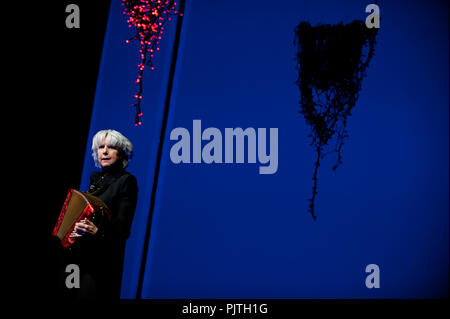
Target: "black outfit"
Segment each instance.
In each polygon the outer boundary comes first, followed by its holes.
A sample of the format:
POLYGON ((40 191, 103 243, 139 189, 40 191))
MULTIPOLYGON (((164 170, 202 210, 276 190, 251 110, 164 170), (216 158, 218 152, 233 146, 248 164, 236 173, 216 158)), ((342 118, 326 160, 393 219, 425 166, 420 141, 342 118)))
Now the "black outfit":
POLYGON ((98 228, 96 235, 86 234, 82 237, 69 250, 70 259, 80 268, 80 288, 74 290, 78 297, 85 298, 119 298, 126 241, 130 234, 130 230, 136 207, 138 187, 136 177, 122 169, 115 168, 92 173, 90 179, 89 193, 101 199, 113 213, 110 220, 105 216, 98 216, 91 220, 98 228))

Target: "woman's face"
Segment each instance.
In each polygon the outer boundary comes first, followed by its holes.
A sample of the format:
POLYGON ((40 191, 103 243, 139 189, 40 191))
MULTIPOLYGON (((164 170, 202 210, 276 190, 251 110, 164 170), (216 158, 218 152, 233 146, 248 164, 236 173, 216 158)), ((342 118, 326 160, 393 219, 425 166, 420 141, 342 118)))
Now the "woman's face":
POLYGON ((111 166, 116 163, 119 159, 119 151, 116 147, 109 143, 108 142, 105 138, 99 146, 97 150, 98 161, 102 168, 106 168, 111 166))

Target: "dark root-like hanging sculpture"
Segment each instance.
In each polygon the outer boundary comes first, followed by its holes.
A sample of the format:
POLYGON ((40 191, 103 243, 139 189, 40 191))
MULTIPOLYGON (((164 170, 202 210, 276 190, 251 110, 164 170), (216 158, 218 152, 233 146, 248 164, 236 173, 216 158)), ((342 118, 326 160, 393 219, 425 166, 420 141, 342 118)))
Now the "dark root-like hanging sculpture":
POLYGON ((378 29, 368 29, 364 22, 355 20, 351 23, 345 25, 341 23, 337 25, 319 25, 314 27, 303 21, 296 27, 294 43, 298 49, 296 57, 298 76, 297 84, 299 88, 301 97, 300 104, 301 108, 300 112, 311 127, 312 144, 315 148, 317 157, 314 168, 312 197, 309 206, 309 211, 315 221, 314 206, 317 190, 317 177, 320 160, 329 153, 337 152, 337 161, 333 167, 334 171, 342 162, 342 148, 344 144, 344 140, 348 135, 346 129, 347 119, 355 105, 361 89, 361 83, 374 52, 375 40, 378 29), (333 146, 328 145, 334 140, 333 146))
POLYGON ((136 111, 135 122, 135 127, 143 124, 140 118, 143 114, 141 109, 141 105, 143 90, 142 78, 145 67, 148 66, 154 71, 153 59, 156 52, 160 50, 159 45, 164 29, 164 25, 175 15, 183 16, 177 9, 177 3, 173 0, 123 0, 124 12, 128 17, 127 23, 130 28, 134 26, 136 30, 136 34, 125 42, 128 43, 132 40, 138 40, 140 43, 140 53, 141 61, 138 66, 139 74, 135 82, 139 85, 138 93, 133 96, 137 101, 133 105, 136 111))

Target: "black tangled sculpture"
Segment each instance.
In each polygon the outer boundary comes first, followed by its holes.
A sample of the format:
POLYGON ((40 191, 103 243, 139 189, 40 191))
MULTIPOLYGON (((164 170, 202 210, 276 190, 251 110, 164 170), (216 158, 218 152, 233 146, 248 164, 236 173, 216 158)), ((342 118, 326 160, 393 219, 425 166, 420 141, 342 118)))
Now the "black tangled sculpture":
POLYGON ((368 29, 364 22, 356 20, 348 24, 326 25, 311 26, 308 22, 301 22, 295 29, 295 36, 294 43, 297 47, 296 59, 298 72, 298 79, 296 83, 300 91, 300 112, 304 117, 307 124, 311 126, 312 145, 316 151, 317 159, 314 167, 312 197, 309 206, 309 211, 315 221, 314 206, 317 191, 317 177, 321 159, 329 153, 337 153, 337 160, 332 169, 335 170, 342 162, 342 148, 348 135, 346 128, 348 118, 356 104, 361 88, 362 80, 365 76, 368 65, 374 54, 375 41, 378 29, 368 29))

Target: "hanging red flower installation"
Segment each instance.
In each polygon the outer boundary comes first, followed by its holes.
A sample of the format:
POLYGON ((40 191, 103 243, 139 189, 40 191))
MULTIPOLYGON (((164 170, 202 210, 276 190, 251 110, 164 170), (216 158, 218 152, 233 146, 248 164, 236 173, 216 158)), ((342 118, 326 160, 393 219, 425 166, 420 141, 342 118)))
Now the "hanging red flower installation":
POLYGON ((153 59, 156 52, 160 50, 159 43, 162 37, 164 30, 164 25, 169 21, 171 21, 171 17, 177 15, 183 16, 177 8, 177 2, 174 0, 123 0, 124 12, 128 17, 127 23, 130 28, 134 27, 136 31, 136 35, 125 41, 128 43, 133 40, 140 41, 140 55, 141 61, 138 65, 139 74, 135 82, 138 84, 138 92, 133 97, 137 100, 133 105, 136 111, 135 122, 135 127, 142 124, 141 118, 142 114, 141 105, 143 90, 142 80, 144 70, 147 66, 154 70, 153 59))
POLYGON ((346 126, 358 99, 362 86, 362 81, 365 76, 370 62, 374 54, 374 48, 376 43, 377 29, 368 29, 363 21, 356 20, 348 24, 326 25, 311 26, 308 22, 301 22, 295 29, 295 36, 294 43, 297 47, 296 62, 297 60, 298 78, 297 83, 301 96, 300 103, 301 108, 300 112, 304 117, 307 124, 311 126, 312 144, 315 148, 317 156, 314 168, 312 198, 310 199, 309 210, 315 221, 314 205, 317 192, 318 171, 320 164, 320 160, 330 153, 337 153, 337 162, 331 169, 335 170, 342 162, 342 150, 344 143, 344 139, 348 137, 346 126))

